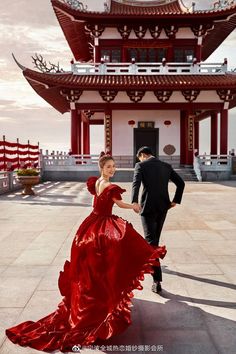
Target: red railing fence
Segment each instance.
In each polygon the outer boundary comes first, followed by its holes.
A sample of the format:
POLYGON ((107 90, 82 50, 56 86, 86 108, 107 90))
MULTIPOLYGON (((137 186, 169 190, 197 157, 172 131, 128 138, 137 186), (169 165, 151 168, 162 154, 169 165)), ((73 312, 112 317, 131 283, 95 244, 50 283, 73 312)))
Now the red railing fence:
POLYGON ((10 142, 6 140, 5 135, 0 142, 0 171, 14 171, 15 169, 31 167, 39 167, 39 158, 40 152, 39 147, 39 143, 36 145, 31 145, 29 139, 27 144, 23 144, 19 142, 19 139, 17 139, 17 142, 10 142))

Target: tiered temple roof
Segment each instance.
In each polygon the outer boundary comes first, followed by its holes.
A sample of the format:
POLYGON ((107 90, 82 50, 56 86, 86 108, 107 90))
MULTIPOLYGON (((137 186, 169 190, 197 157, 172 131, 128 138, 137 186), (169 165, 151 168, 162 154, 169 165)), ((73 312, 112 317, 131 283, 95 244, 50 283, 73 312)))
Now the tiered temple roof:
MULTIPOLYGON (((142 18, 142 25, 151 23, 156 24, 157 19, 160 25, 168 25, 171 17, 171 23, 179 27, 184 26, 189 27, 193 26, 210 25, 210 30, 205 33, 203 44, 203 59, 207 58, 220 44, 236 26, 236 2, 221 9, 198 11, 190 12, 179 0, 148 2, 136 4, 127 1, 123 2, 112 0, 110 10, 105 12, 94 12, 83 9, 76 9, 61 0, 51 0, 55 12, 69 44, 76 59, 87 62, 93 58, 89 49, 89 36, 86 30, 86 26, 93 25, 112 26, 116 27, 118 22, 122 25, 127 24, 139 23, 137 19, 142 18)), ((227 72, 223 74, 187 74, 147 75, 115 75, 105 74, 94 75, 78 74, 73 72, 59 73, 41 73, 21 66, 24 76, 36 92, 55 108, 62 113, 70 110, 69 103, 61 93, 65 89, 84 91, 113 90, 122 91, 140 89, 145 91, 164 90, 176 91, 181 90, 231 90, 235 98, 236 82, 236 74, 227 72)), ((229 108, 236 106, 236 98, 230 101, 229 108)))
MULTIPOLYGON (((66 89, 83 91, 84 90, 115 90, 119 91, 134 90, 138 88, 145 91, 162 90, 171 90, 175 91, 182 90, 231 90, 236 91, 236 74, 209 75, 203 74, 205 75, 75 75, 71 72, 54 74, 50 73, 43 73, 22 67, 24 76, 35 91, 51 105, 56 109, 62 113, 69 111, 70 109, 68 101, 61 95, 62 90, 66 89)), ((236 105, 236 100, 232 100, 229 107, 232 107, 236 105)))
POLYGON ((167 1, 146 2, 141 5, 129 2, 122 3, 115 0, 111 0, 111 6, 109 11, 99 12, 90 11, 83 9, 76 9, 68 5, 65 1, 57 0, 51 0, 53 8, 63 31, 76 60, 87 61, 93 59, 93 53, 89 47, 89 38, 86 32, 86 26, 90 24, 99 24, 103 26, 112 26, 116 27, 119 23, 129 25, 133 23, 138 23, 142 25, 149 24, 155 24, 158 19, 158 25, 169 25, 171 20, 171 24, 178 26, 210 25, 211 30, 207 32, 204 38, 202 52, 202 60, 205 60, 224 40, 233 30, 236 26, 236 2, 232 2, 232 4, 224 7, 206 10, 189 11, 179 0, 167 1), (142 18, 142 23, 138 21, 142 18))

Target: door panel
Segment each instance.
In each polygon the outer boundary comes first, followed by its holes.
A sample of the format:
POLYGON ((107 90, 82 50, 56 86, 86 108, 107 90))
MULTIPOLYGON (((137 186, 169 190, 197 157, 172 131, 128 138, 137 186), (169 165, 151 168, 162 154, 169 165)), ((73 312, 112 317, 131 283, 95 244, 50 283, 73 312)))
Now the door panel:
POLYGON ((139 128, 135 128, 134 131, 134 164, 138 161, 136 157, 136 154, 139 148, 143 146, 147 146, 151 148, 155 157, 159 155, 159 129, 157 128, 149 129, 139 128))

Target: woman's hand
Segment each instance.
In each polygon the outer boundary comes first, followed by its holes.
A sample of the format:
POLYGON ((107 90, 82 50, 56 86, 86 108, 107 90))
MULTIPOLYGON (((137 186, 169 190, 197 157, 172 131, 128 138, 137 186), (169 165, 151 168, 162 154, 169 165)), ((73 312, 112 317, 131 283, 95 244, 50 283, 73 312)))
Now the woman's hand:
POLYGON ((141 210, 141 206, 137 203, 133 203, 132 206, 133 204, 133 208, 134 212, 139 213, 141 210))

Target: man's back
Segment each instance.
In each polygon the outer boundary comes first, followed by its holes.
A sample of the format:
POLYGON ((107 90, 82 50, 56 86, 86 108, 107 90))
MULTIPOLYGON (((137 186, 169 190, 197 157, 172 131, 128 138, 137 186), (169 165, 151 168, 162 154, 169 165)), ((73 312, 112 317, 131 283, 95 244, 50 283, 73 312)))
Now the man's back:
MULTIPOLYGON (((132 203, 134 203, 134 212, 141 212, 141 219, 145 238, 148 243, 153 246, 159 246, 159 242, 163 226, 169 209, 176 206, 176 202, 180 204, 185 184, 181 177, 173 170, 172 166, 159 160, 153 156, 152 151, 148 146, 142 146, 137 152, 137 157, 141 162, 136 164, 134 174, 132 189, 132 203), (171 203, 168 191, 168 184, 169 180, 175 183, 176 187, 175 195, 171 203), (139 202, 139 190, 142 182, 143 186, 143 190, 141 200, 141 209, 139 202)), ((161 290, 162 273, 160 264, 153 267, 153 283, 152 290, 156 293, 160 292, 161 290)))
POLYGON ((138 192, 141 181, 143 185, 143 190, 141 200, 142 211, 141 213, 142 215, 147 214, 156 210, 163 211, 169 209, 171 202, 169 197, 168 188, 168 183, 170 179, 175 183, 177 187, 176 194, 174 200, 176 203, 180 203, 182 194, 184 187, 184 183, 182 179, 172 168, 172 166, 154 157, 150 157, 150 158, 142 162, 136 164, 135 169, 132 191, 132 202, 138 202, 138 192))

